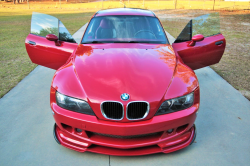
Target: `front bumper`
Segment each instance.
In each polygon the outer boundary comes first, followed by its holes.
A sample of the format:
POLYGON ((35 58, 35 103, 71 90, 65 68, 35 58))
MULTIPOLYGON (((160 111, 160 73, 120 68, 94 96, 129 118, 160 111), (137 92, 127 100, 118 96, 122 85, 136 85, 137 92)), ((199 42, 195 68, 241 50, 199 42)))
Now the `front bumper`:
POLYGON ((68 148, 81 152, 89 151, 92 152, 110 155, 127 156, 144 155, 161 152, 166 153, 172 152, 186 147, 191 144, 195 137, 195 127, 193 126, 199 106, 199 104, 195 104, 191 107, 185 110, 163 115, 155 116, 149 120, 127 123, 99 120, 94 116, 82 114, 66 110, 60 107, 56 103, 51 103, 51 107, 54 113, 54 118, 56 122, 56 125, 54 129, 54 135, 60 144, 68 148), (174 129, 171 133, 167 132, 170 129, 174 129), (76 131, 81 128, 82 132, 76 131))

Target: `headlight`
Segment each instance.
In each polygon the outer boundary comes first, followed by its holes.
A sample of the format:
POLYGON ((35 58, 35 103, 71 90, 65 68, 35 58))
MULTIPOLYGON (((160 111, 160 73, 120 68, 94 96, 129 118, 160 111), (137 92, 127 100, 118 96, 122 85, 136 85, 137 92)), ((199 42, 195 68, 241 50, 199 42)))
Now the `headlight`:
POLYGON ((95 115, 93 111, 87 102, 79 99, 74 98, 67 96, 64 95, 58 92, 56 92, 56 99, 57 105, 65 109, 70 110, 76 112, 82 113, 84 114, 95 115))
POLYGON ((164 101, 160 107, 155 115, 158 115, 170 113, 178 111, 185 109, 186 109, 192 106, 194 101, 194 94, 193 92, 189 94, 184 96, 168 100, 164 101))

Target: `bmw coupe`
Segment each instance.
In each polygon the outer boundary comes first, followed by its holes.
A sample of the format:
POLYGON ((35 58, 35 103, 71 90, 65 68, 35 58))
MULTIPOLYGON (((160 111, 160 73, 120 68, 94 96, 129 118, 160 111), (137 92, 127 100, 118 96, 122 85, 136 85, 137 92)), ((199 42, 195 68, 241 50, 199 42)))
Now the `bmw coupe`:
POLYGON ((52 82, 50 92, 50 104, 55 122, 53 131, 55 140, 63 146, 81 152, 86 151, 111 155, 127 156, 152 154, 161 152, 168 153, 187 147, 194 142, 196 135, 196 129, 194 124, 200 104, 200 93, 198 80, 193 70, 208 66, 219 62, 224 52, 226 41, 220 31, 218 13, 213 13, 198 17, 191 20, 171 45, 161 23, 155 13, 149 10, 123 8, 102 10, 95 13, 90 20, 79 44, 74 39, 60 20, 52 16, 34 12, 32 16, 31 31, 25 41, 26 50, 32 62, 56 70, 52 82))

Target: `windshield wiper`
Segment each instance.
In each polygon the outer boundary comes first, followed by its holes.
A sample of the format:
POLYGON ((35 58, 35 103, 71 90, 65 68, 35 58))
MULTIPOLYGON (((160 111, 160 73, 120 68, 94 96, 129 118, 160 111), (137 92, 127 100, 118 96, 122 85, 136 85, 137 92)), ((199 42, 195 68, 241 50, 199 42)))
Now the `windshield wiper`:
POLYGON ((139 41, 128 41, 128 43, 142 43, 139 41))
POLYGON ((158 41, 128 41, 128 43, 158 43, 158 41))
POLYGON ((150 43, 147 41, 113 41, 113 43, 150 43))
POLYGON ((80 44, 83 44, 96 43, 104 43, 101 41, 90 41, 88 42, 84 42, 80 44))
POLYGON ((87 41, 89 42, 84 42, 80 44, 84 44, 99 43, 160 43, 157 41, 87 41))

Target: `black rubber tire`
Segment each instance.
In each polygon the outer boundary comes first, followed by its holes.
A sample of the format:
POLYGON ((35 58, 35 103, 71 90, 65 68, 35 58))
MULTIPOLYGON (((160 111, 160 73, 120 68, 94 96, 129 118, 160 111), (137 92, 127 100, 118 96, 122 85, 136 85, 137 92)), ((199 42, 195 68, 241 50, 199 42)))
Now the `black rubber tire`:
POLYGON ((60 145, 61 144, 56 135, 56 122, 54 125, 53 131, 53 135, 56 142, 60 145))
POLYGON ((194 136, 190 144, 191 146, 193 144, 196 138, 197 132, 197 130, 195 124, 193 125, 194 129, 194 132, 195 130, 194 136))

